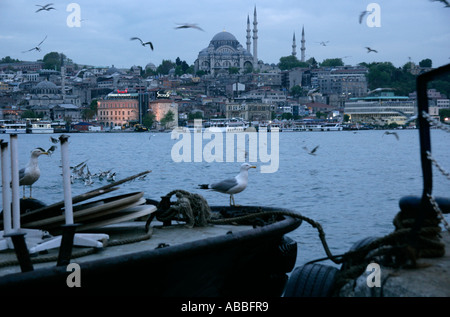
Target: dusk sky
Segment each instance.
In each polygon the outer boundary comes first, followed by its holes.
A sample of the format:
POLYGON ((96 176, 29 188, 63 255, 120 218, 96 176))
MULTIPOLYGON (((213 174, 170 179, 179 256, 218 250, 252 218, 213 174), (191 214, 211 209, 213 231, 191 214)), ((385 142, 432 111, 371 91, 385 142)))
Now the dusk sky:
POLYGON ((128 68, 134 65, 143 66, 150 62, 158 66, 164 58, 174 61, 178 57, 191 65, 197 57, 200 50, 207 47, 214 35, 224 30, 233 34, 245 49, 246 42, 247 15, 253 23, 253 11, 256 4, 258 24, 258 59, 270 64, 279 62, 280 57, 290 55, 292 51, 292 38, 295 31, 297 42, 297 57, 300 58, 301 30, 304 25, 306 37, 306 59, 314 57, 318 63, 327 58, 342 58, 347 65, 355 65, 361 62, 380 62, 389 61, 399 68, 410 60, 417 63, 426 58, 431 58, 434 68, 450 63, 450 8, 445 8, 441 2, 428 0, 382 0, 377 2, 357 0, 327 1, 323 0, 221 0, 152 0, 148 1, 80 0, 73 2, 79 5, 80 27, 69 27, 66 19, 77 10, 67 10, 72 1, 60 1, 0 0, 0 58, 8 56, 22 60, 33 61, 43 58, 45 54, 54 51, 62 53, 79 65, 110 66, 128 68), (359 16, 371 2, 379 5, 379 27, 369 27, 366 22, 367 14, 360 25, 359 16), (177 23, 197 23, 204 31, 193 29, 176 30, 177 23), (154 44, 154 52, 135 41, 129 41, 134 35, 154 44), (55 10, 35 12, 38 8, 37 4, 43 5, 52 2, 55 10), (39 44, 46 37, 39 51, 23 52, 39 44), (367 53, 366 46, 376 49, 378 53, 367 53), (329 41, 325 47, 319 43, 329 41))

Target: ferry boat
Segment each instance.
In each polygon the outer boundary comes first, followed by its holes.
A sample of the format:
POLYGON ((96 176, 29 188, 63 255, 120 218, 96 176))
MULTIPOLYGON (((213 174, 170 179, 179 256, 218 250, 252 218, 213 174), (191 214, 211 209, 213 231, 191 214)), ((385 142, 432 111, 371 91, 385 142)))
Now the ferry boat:
POLYGON ((307 122, 297 125, 298 132, 299 131, 342 131, 343 129, 342 125, 340 123, 336 122, 307 122))
POLYGON ((230 119, 212 119, 207 123, 206 127, 210 126, 209 127, 210 132, 244 132, 249 126, 249 124, 242 119, 240 118, 232 118, 230 119))
POLYGON ((27 126, 26 132, 29 133, 37 134, 54 133, 54 129, 49 121, 37 121, 35 122, 30 122, 27 126))
POLYGON ((1 120, 0 123, 0 133, 9 134, 19 134, 26 133, 26 123, 22 122, 16 122, 8 120, 1 120))

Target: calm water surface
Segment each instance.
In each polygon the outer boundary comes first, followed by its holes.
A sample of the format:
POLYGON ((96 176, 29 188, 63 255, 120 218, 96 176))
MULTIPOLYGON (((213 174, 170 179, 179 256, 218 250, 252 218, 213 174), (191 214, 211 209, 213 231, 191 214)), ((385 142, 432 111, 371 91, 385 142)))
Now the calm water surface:
MULTIPOLYGON (((321 223, 326 233, 327 240, 333 254, 339 254, 347 251, 353 243, 368 236, 381 236, 393 231, 392 219, 399 210, 398 202, 401 197, 408 195, 422 195, 422 178, 419 153, 418 130, 399 130, 399 141, 392 135, 384 135, 384 131, 296 132, 279 133, 279 170, 275 173, 261 173, 259 168, 250 170, 249 185, 245 191, 235 196, 237 204, 248 205, 277 206, 287 208, 311 218, 321 223), (302 147, 311 149, 319 144, 316 156, 309 155, 302 147)), ((86 161, 91 173, 113 169, 118 180, 146 170, 153 171, 143 180, 136 180, 122 185, 112 195, 143 190, 146 198, 158 199, 174 189, 181 189, 202 194, 211 205, 228 205, 229 195, 196 189, 198 184, 207 183, 236 175, 241 163, 235 162, 221 163, 215 162, 177 163, 172 160, 171 149, 178 140, 172 140, 170 133, 80 133, 69 135, 69 149, 71 166, 86 161)), ((60 146, 51 156, 38 158, 42 176, 33 187, 33 196, 48 204, 63 200, 60 146)), ((304 222, 300 228, 288 235, 299 244, 298 265, 325 255, 316 230, 304 222)), ((450 169, 450 151, 449 134, 440 130, 432 130, 432 153, 446 170, 450 169)), ((31 149, 37 147, 50 148, 49 135, 27 135, 19 135, 19 163, 21 168, 27 163, 31 149)), ((449 197, 450 182, 434 168, 433 195, 449 197)), ((107 184, 98 181, 89 187, 80 181, 72 185, 73 196, 107 184)), ((256 162, 255 165, 260 166, 266 163, 256 162)), ((8 135, 2 138, 9 142, 8 135)), ((203 144, 210 142, 204 139, 203 144)))

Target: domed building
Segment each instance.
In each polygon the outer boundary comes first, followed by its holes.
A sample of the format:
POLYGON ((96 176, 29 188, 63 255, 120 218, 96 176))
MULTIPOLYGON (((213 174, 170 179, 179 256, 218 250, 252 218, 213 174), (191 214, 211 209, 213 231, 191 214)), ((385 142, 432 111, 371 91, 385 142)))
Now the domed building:
POLYGON ((253 54, 250 53, 251 38, 250 33, 250 21, 248 16, 247 19, 247 36, 246 49, 242 46, 233 34, 225 31, 218 33, 212 38, 208 47, 200 51, 198 57, 194 63, 195 71, 203 71, 212 75, 225 71, 232 67, 238 68, 240 73, 244 72, 247 69, 258 68, 257 51, 257 41, 258 37, 256 10, 255 6, 253 27, 253 54))
POLYGON ((55 106, 60 105, 60 107, 66 107, 66 105, 71 105, 77 108, 79 108, 81 104, 79 95, 66 94, 62 94, 61 88, 54 83, 47 80, 45 80, 40 82, 35 86, 31 89, 30 93, 26 98, 28 102, 28 109, 33 111, 38 114, 42 115, 44 119, 54 119, 51 111, 55 106))
POLYGON ((227 70, 231 67, 239 68, 240 72, 242 72, 247 68, 253 68, 253 56, 248 51, 244 49, 235 36, 228 32, 224 31, 215 35, 211 41, 208 47, 199 52, 198 58, 195 62, 195 71, 204 71, 213 75, 222 70, 227 70))

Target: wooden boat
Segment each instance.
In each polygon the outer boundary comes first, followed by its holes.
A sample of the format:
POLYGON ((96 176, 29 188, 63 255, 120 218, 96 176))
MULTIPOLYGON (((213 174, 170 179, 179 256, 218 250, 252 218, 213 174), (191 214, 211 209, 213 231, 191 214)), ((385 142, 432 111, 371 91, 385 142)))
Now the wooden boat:
POLYGON ((297 244, 284 235, 301 226, 301 220, 290 216, 292 212, 285 209, 254 206, 235 207, 211 206, 210 219, 214 220, 203 226, 193 225, 181 217, 176 220, 158 219, 163 211, 175 204, 167 196, 160 202, 148 199, 142 200, 143 193, 132 193, 98 200, 78 205, 79 201, 98 196, 115 188, 109 186, 73 198, 74 204, 74 219, 79 225, 62 225, 62 203, 46 206, 22 214, 22 230, 34 232, 44 228, 40 244, 52 239, 58 234, 62 235, 60 246, 30 255, 27 247, 20 249, 20 241, 24 236, 13 237, 15 250, 11 249, 0 251, 0 294, 39 294, 51 295, 73 294, 82 295, 128 295, 133 294, 159 296, 281 296, 288 278, 286 274, 294 268, 297 254, 297 244), (100 248, 72 245, 78 235, 105 235, 107 239, 100 248), (76 228, 75 239, 72 231, 76 228))

